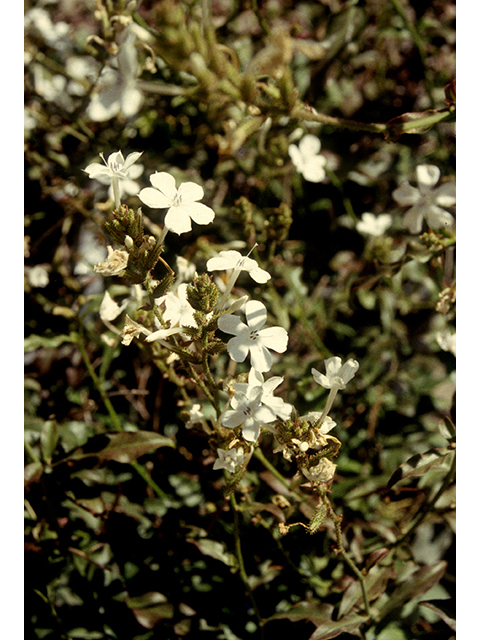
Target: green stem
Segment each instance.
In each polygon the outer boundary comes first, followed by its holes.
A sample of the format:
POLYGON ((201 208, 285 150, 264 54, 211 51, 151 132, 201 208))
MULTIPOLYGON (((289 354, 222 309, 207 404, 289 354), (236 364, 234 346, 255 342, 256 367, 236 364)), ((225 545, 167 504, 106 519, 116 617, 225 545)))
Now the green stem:
POLYGON ((234 529, 235 551, 239 567, 240 576, 250 599, 260 628, 261 638, 264 638, 263 629, 263 621, 259 609, 248 581, 248 577, 245 568, 240 539, 238 506, 234 493, 232 493, 230 498, 232 503, 234 519, 234 529))
POLYGON ((322 495, 323 502, 327 507, 329 514, 333 521, 335 527, 338 551, 357 577, 360 583, 364 604, 365 612, 367 616, 370 616, 370 610, 367 593, 365 585, 365 577, 361 571, 358 568, 354 562, 348 555, 344 547, 341 526, 341 522, 342 518, 336 514, 328 498, 324 495, 322 495))

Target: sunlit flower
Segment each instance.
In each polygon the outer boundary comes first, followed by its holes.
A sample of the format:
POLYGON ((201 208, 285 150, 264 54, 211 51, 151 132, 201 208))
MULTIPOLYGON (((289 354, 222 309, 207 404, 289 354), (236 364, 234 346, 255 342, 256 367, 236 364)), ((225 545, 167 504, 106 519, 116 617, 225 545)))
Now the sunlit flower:
POLYGON ((121 196, 124 191, 130 195, 135 195, 139 189, 139 185, 134 181, 143 173, 143 165, 134 165, 143 152, 136 152, 130 153, 125 160, 122 153, 123 152, 119 151, 109 155, 108 160, 104 159, 103 153, 100 154, 104 164, 96 163, 92 163, 84 169, 91 179, 95 179, 103 184, 110 185, 110 195, 115 201, 115 206, 119 207, 121 196))
POLYGON ((114 61, 118 68, 116 69, 111 66, 105 67, 99 80, 98 90, 93 94, 92 99, 87 109, 88 116, 94 121, 106 121, 120 113, 129 118, 138 112, 143 102, 143 95, 137 85, 138 69, 138 53, 135 45, 136 35, 129 31, 114 61))
POLYGON ((314 368, 310 369, 316 383, 330 390, 325 407, 317 421, 320 428, 323 424, 332 406, 338 391, 344 389, 346 385, 354 376, 359 367, 359 363, 355 360, 349 359, 342 365, 341 359, 337 355, 325 360, 326 376, 314 368))
POLYGON ((227 451, 222 449, 217 449, 217 458, 214 463, 213 468, 215 470, 224 469, 232 473, 243 463, 245 456, 243 448, 239 446, 238 450, 234 448, 227 451))
POLYGON ((188 412, 189 418, 185 425, 186 428, 189 429, 193 428, 197 424, 203 424, 204 420, 202 409, 200 404, 194 403, 188 412))
POLYGON ((288 152, 293 163, 296 168, 303 176, 305 180, 316 183, 320 182, 324 179, 326 174, 325 167, 327 161, 323 155, 319 155, 321 144, 319 138, 310 134, 306 134, 300 141, 298 145, 292 144, 289 145, 288 152))
POLYGON ((375 214, 366 212, 362 214, 361 220, 355 225, 358 232, 377 237, 383 235, 387 229, 391 226, 392 220, 392 216, 388 214, 381 214, 377 216, 375 214))
POLYGON ((274 411, 261 403, 262 397, 262 387, 248 387, 245 392, 237 391, 231 400, 231 409, 227 410, 222 417, 221 424, 228 428, 234 428, 242 426, 242 433, 245 440, 252 442, 256 441, 259 435, 262 426, 275 420, 276 418, 274 411))
POLYGON ((243 362, 249 353, 252 367, 261 373, 267 371, 271 368, 273 360, 269 349, 281 354, 287 349, 288 336, 287 331, 281 327, 261 328, 267 320, 267 313, 265 305, 259 301, 252 300, 245 303, 245 312, 247 324, 243 323, 236 315, 222 315, 218 320, 218 328, 227 333, 235 335, 235 337, 230 339, 227 344, 227 349, 230 356, 235 362, 243 362))
POLYGON ((331 389, 335 387, 340 390, 345 388, 347 384, 354 376, 359 367, 359 363, 352 359, 348 359, 343 365, 339 356, 334 356, 325 360, 326 376, 314 368, 310 369, 315 381, 320 385, 328 389, 331 389))
POLYGON ((456 201, 455 190, 456 192, 455 182, 449 181, 434 188, 440 178, 440 170, 434 165, 423 164, 416 167, 417 189, 404 180, 397 189, 391 195, 399 205, 411 207, 403 217, 403 223, 410 233, 417 234, 421 232, 424 217, 431 228, 450 227, 454 221, 453 216, 442 207, 452 207, 456 201))
POLYGON ((333 479, 337 465, 327 458, 325 456, 319 460, 317 464, 310 467, 302 467, 301 469, 306 478, 312 482, 317 483, 326 483, 333 479))
POLYGON ((148 336, 151 332, 147 329, 138 323, 134 322, 126 313, 125 318, 125 324, 122 333, 123 336, 122 343, 127 346, 130 345, 133 339, 143 334, 148 336))
POLYGON ((163 316, 164 320, 168 322, 170 327, 197 326, 193 316, 195 311, 188 301, 187 294, 187 283, 181 283, 178 287, 175 292, 169 292, 157 300, 157 304, 164 307, 163 316))
POLYGON ((451 352, 456 357, 456 333, 452 333, 447 329, 437 332, 435 337, 438 344, 442 350, 451 352))
POLYGON ((28 280, 30 286, 34 288, 43 288, 47 286, 49 282, 49 277, 47 265, 39 265, 41 264, 26 268, 26 273, 28 280))
POLYGON ((233 387, 236 391, 240 391, 246 393, 248 388, 259 387, 262 389, 261 402, 263 404, 272 410, 276 416, 282 420, 286 420, 290 418, 292 411, 292 405, 288 404, 281 398, 273 395, 276 388, 283 382, 284 378, 279 376, 274 376, 265 381, 261 372, 260 372, 251 367, 248 378, 248 383, 233 383, 233 387))
POLYGON ((115 301, 111 297, 108 291, 106 291, 99 309, 99 314, 102 321, 107 322, 111 322, 117 318, 128 305, 128 301, 126 300, 120 305, 115 301))
POLYGON ((216 256, 208 260, 206 266, 208 271, 225 270, 247 271, 254 281, 258 283, 266 283, 271 277, 267 271, 260 268, 257 261, 247 256, 242 256, 238 251, 232 250, 222 251, 216 256))
POLYGON ((165 227, 169 230, 180 235, 191 230, 191 219, 198 224, 206 225, 213 221, 215 214, 213 210, 207 206, 198 202, 204 195, 203 188, 198 184, 191 182, 182 183, 177 190, 174 176, 164 172, 156 172, 150 176, 150 181, 153 186, 142 189, 139 194, 140 201, 152 208, 168 209, 165 219, 165 227))
POLYGON ((108 255, 105 261, 97 264, 93 267, 94 272, 99 273, 105 276, 111 276, 120 274, 127 266, 129 257, 128 251, 122 250, 114 250, 111 246, 107 246, 107 251, 108 255))

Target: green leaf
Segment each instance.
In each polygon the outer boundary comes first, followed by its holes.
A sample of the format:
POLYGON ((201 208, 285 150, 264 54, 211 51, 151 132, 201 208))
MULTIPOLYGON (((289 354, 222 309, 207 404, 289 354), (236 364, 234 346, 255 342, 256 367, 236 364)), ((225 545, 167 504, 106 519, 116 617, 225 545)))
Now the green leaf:
POLYGON ((443 560, 434 564, 423 566, 412 574, 401 584, 396 589, 379 612, 380 619, 384 618, 389 614, 401 607, 407 602, 414 598, 422 595, 439 582, 445 572, 447 566, 447 562, 443 560))
POLYGON ((202 554, 213 558, 222 562, 230 567, 237 567, 237 560, 234 554, 225 550, 225 545, 222 543, 217 541, 206 539, 195 540, 188 537, 188 541, 195 545, 202 554))
POLYGON ((65 343, 75 343, 77 340, 77 336, 73 331, 68 335, 62 334, 50 337, 42 336, 33 334, 24 339, 24 348, 25 352, 33 351, 39 348, 57 348, 65 343))
POLYGON ((126 604, 132 611, 139 624, 148 629, 154 628, 161 620, 174 618, 174 608, 173 604, 169 603, 164 595, 158 592, 149 592, 140 596, 126 599, 126 604))
MULTIPOLYGON (((379 597, 386 589, 388 581, 395 577, 395 570, 393 566, 384 566, 374 565, 365 578, 365 586, 369 602, 379 597)), ((341 618, 350 612, 354 606, 362 603, 363 599, 360 581, 356 580, 349 585, 344 594, 339 609, 338 616, 341 618)))
POLYGON ((282 619, 287 619, 293 622, 297 622, 307 620, 315 624, 317 628, 309 640, 328 640, 336 637, 343 633, 354 635, 361 637, 360 626, 365 622, 367 618, 356 614, 352 614, 336 621, 332 620, 334 613, 334 607, 330 604, 315 604, 311 602, 301 602, 288 611, 277 613, 267 619, 267 621, 282 619))
POLYGON ((144 431, 139 431, 135 432, 126 432, 111 434, 103 434, 91 437, 87 442, 79 451, 75 451, 60 462, 80 460, 91 457, 95 457, 100 461, 106 461, 111 460, 122 463, 129 463, 137 459, 143 455, 151 451, 165 446, 174 448, 175 445, 172 439, 157 433, 144 431))
POLYGON ((434 467, 440 467, 444 465, 446 457, 454 452, 448 448, 435 448, 421 454, 417 454, 405 462, 401 464, 399 468, 393 473, 386 487, 390 488, 397 483, 405 478, 421 476, 434 467))

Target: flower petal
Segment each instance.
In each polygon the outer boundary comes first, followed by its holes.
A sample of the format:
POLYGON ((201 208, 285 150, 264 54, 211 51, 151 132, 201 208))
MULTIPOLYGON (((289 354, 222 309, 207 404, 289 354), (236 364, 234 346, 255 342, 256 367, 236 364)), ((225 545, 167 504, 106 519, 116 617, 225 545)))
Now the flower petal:
POLYGON ((288 333, 283 327, 269 327, 259 331, 259 335, 262 345, 269 349, 273 350, 279 353, 285 352, 288 342, 288 333))
POLYGON ((265 305, 261 301, 251 300, 246 303, 245 308, 245 313, 248 325, 251 330, 257 330, 265 324, 267 317, 267 313, 265 305))
POLYGON ((440 169, 434 165, 422 164, 416 167, 416 175, 418 184, 428 188, 432 188, 437 183, 440 178, 440 169))
POLYGON ((188 214, 189 207, 183 206, 171 207, 166 214, 164 223, 169 230, 179 235, 189 231, 192 229, 190 216, 188 214))
POLYGON ((393 199, 401 206, 410 206, 414 204, 419 200, 421 196, 419 190, 413 187, 407 182, 403 181, 398 188, 393 191, 392 194, 393 199))
POLYGON ((178 196, 182 203, 189 203, 194 202, 199 200, 203 197, 204 193, 203 188, 199 185, 195 183, 191 182, 186 182, 181 184, 178 189, 178 196))
POLYGON ((453 224, 454 220, 453 216, 448 212, 440 207, 434 205, 425 213, 425 217, 428 223, 432 228, 447 227, 451 226, 453 224))
POLYGON ((316 136, 308 134, 303 137, 298 146, 301 153, 304 158, 311 160, 311 156, 315 156, 319 153, 321 146, 320 140, 316 136))
POLYGON ((248 331, 248 327, 236 316, 232 315, 223 315, 218 318, 217 324, 220 330, 230 334, 239 335, 240 333, 248 331))
POLYGON ((172 202, 162 193, 158 190, 152 187, 148 187, 143 189, 142 189, 138 195, 139 198, 143 203, 152 208, 156 208, 160 209, 170 207, 172 202))
POLYGON ((172 204, 174 199, 177 194, 175 179, 173 176, 166 172, 156 172, 150 176, 150 181, 153 187, 159 190, 169 201, 169 206, 172 204))
POLYGON ((230 339, 227 344, 227 349, 230 356, 235 362, 240 363, 246 359, 249 349, 243 337, 236 336, 236 337, 230 339))
POLYGON ((211 223, 215 217, 215 212, 209 207, 201 203, 195 202, 186 205, 181 206, 188 210, 188 214, 195 223, 203 225, 211 223))
POLYGON ((423 216, 425 208, 420 204, 414 206, 406 212, 402 220, 403 224, 411 234, 417 234, 421 232, 423 220, 423 216))
POLYGON ((250 348, 250 358, 251 364, 256 370, 260 372, 264 372, 269 371, 272 365, 272 357, 268 349, 261 344, 257 344, 250 348))

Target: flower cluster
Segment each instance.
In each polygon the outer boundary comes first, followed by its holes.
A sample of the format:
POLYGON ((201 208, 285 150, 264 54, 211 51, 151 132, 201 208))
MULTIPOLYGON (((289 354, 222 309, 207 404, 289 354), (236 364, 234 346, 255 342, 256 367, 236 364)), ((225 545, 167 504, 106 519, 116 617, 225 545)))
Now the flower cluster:
MULTIPOLYGON (((163 171, 152 173, 149 187, 135 190, 141 202, 151 208, 165 209, 164 227, 159 240, 144 235, 141 209, 136 213, 119 203, 123 193, 133 193, 132 180, 140 175, 136 163, 141 153, 131 153, 125 158, 119 150, 101 164, 92 163, 85 170, 89 176, 111 186, 116 204, 114 220, 107 226, 122 248, 107 247, 107 260, 95 265, 94 270, 104 275, 130 276, 131 282, 144 283, 149 293, 149 304, 142 309, 150 309, 150 321, 144 312, 139 323, 126 314, 121 339, 125 346, 143 335, 146 342, 171 351, 174 359, 204 367, 204 381, 190 369, 203 388, 218 414, 212 424, 221 436, 214 467, 232 473, 246 464, 263 431, 272 433, 279 443, 276 451, 282 451, 285 458, 296 461, 300 470, 312 485, 330 482, 336 469, 332 461, 341 443, 329 433, 336 425, 328 415, 338 391, 344 389, 358 369, 358 363, 350 358, 343 364, 338 356, 327 359, 325 375, 312 368, 313 380, 330 391, 323 412, 313 411, 299 418, 294 407, 275 394, 284 381, 282 376, 263 377, 271 369, 277 357, 287 350, 288 334, 284 327, 269 325, 267 308, 263 302, 245 296, 229 299, 240 273, 246 272, 256 284, 266 284, 272 276, 249 255, 245 256, 234 250, 223 250, 206 262, 207 272, 225 271, 227 279, 216 284, 209 273, 197 274, 195 267, 182 258, 177 259, 178 275, 165 263, 169 271, 161 282, 154 282, 150 273, 160 256, 167 232, 171 231, 179 235, 192 230, 192 221, 203 225, 211 223, 215 217, 214 210, 200 202, 204 195, 203 187, 193 182, 177 183, 173 176, 163 171), (248 374, 241 372, 223 385, 228 397, 222 409, 217 384, 213 379, 206 359, 226 350, 234 368, 248 361, 250 366, 248 374)), ((321 180, 325 159, 318 155, 320 141, 307 135, 301 142, 298 150, 289 149, 293 160, 306 179, 321 180)), ((101 317, 107 327, 128 307, 127 299, 119 306, 106 291, 100 310, 101 317)), ((201 403, 192 403, 185 422, 188 429, 198 427, 211 433, 201 403)), ((387 220, 379 218, 374 234, 378 234, 378 222, 385 229, 387 220)), ((364 214, 364 224, 372 226, 373 221, 364 214)), ((142 303, 142 294, 136 301, 142 303)))

